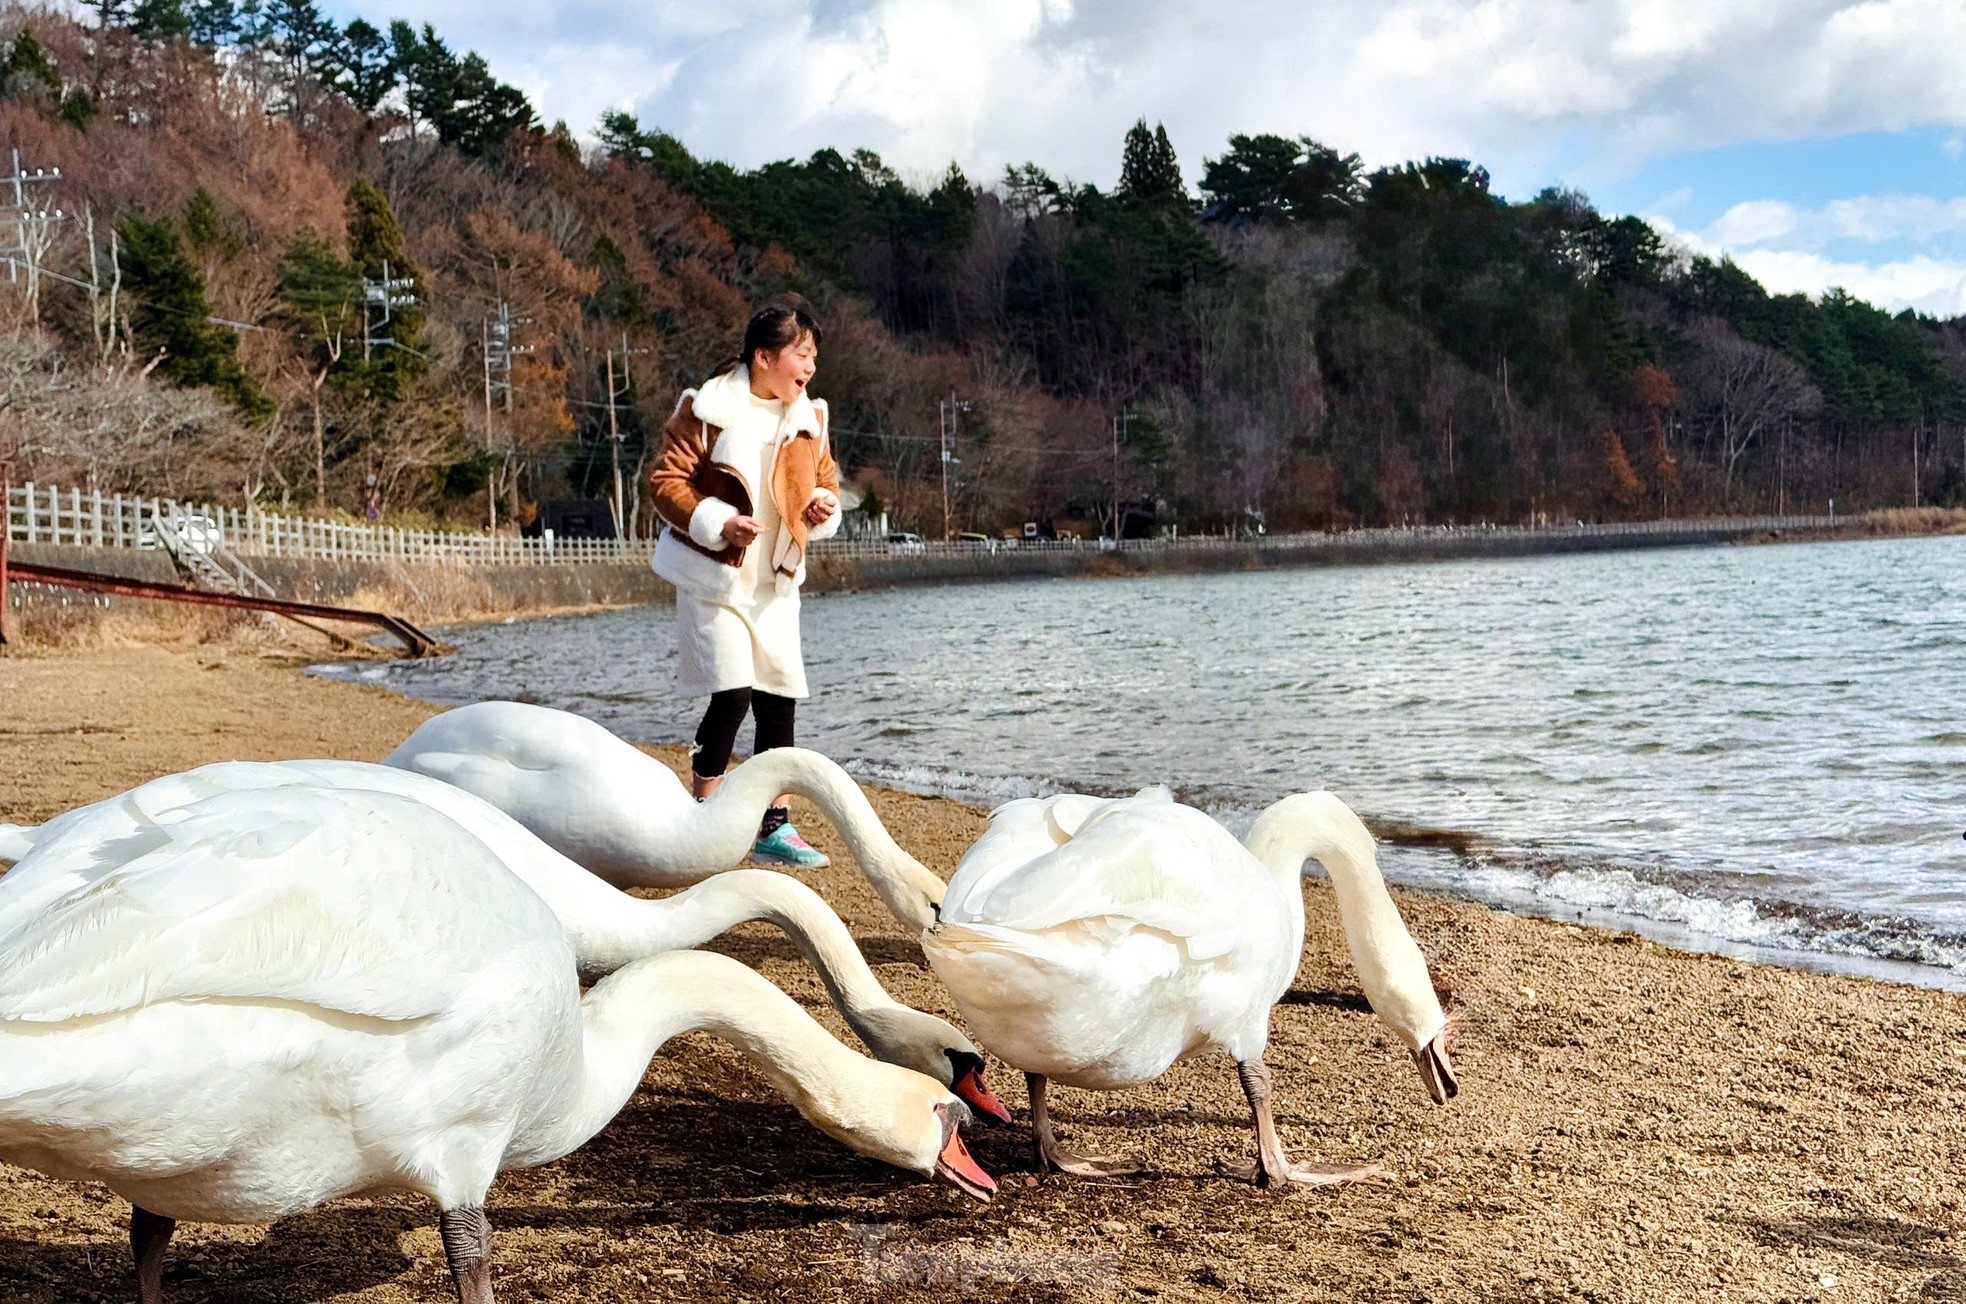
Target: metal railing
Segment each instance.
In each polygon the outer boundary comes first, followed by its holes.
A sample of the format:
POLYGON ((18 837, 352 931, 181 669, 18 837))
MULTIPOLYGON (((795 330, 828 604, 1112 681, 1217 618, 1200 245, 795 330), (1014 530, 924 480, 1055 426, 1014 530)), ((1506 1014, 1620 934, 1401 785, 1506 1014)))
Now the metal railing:
MULTIPOLYGON (((364 562, 417 562, 460 566, 547 565, 599 562, 645 565, 653 542, 646 540, 566 540, 356 524, 243 509, 27 484, 12 486, 6 506, 6 528, 15 542, 103 548, 156 548, 164 545, 155 524, 159 518, 217 531, 225 548, 241 556, 364 562)), ((1093 554, 1106 551, 1137 553, 1209 552, 1230 549, 1372 549, 1413 545, 1426 540, 1705 535, 1820 529, 1836 525, 1836 517, 1808 515, 1677 519, 1645 522, 1387 527, 1243 537, 1195 536, 1142 540, 1023 539, 890 541, 885 539, 836 539, 813 545, 813 557, 853 561, 916 558, 1009 558, 1036 553, 1093 554)))

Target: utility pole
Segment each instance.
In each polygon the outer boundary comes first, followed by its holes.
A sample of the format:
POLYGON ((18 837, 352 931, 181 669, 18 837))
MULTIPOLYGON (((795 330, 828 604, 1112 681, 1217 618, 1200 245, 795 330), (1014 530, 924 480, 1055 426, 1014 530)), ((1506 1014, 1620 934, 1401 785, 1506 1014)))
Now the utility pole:
POLYGON ((1113 470, 1111 530, 1115 548, 1117 548, 1121 537, 1121 506, 1120 457, 1121 443, 1125 436, 1125 427, 1134 415, 1123 411, 1112 418, 1112 462, 1113 470))
POLYGON ((410 292, 415 286, 414 278, 392 278, 389 262, 384 261, 382 278, 378 280, 363 277, 362 285, 364 362, 369 361, 374 347, 401 347, 385 331, 393 320, 393 308, 418 304, 418 298, 410 292), (381 312, 379 320, 372 317, 375 311, 381 312))
MULTIPOLYGON (((512 337, 514 325, 530 319, 514 319, 508 304, 500 299, 495 315, 485 318, 481 335, 481 347, 484 375, 485 441, 488 456, 494 451, 493 411, 494 395, 502 391, 504 412, 509 417, 513 409, 512 361, 514 356, 532 352, 534 346, 514 344, 512 337)), ((495 474, 488 485, 488 528, 495 532, 497 525, 497 500, 501 487, 495 474)))
POLYGON ((58 181, 63 177, 59 169, 35 169, 30 172, 22 167, 19 149, 13 149, 11 174, 0 179, 0 184, 12 187, 11 203, 7 206, 13 217, 16 243, 5 255, 8 266, 10 283, 19 284, 22 269, 27 273, 26 293, 31 319, 38 322, 39 292, 42 264, 53 241, 52 226, 65 218, 61 210, 29 207, 27 186, 58 181))
POLYGON ((937 403, 941 427, 940 450, 944 540, 949 540, 952 536, 951 504, 949 479, 952 467, 961 464, 954 455, 960 414, 971 410, 971 403, 959 401, 953 389, 948 398, 937 403))
POLYGON ((608 351, 607 368, 609 429, 613 478, 613 511, 618 540, 625 538, 626 524, 620 451, 621 441, 616 412, 618 399, 632 390, 629 358, 634 355, 647 354, 647 349, 629 349, 627 333, 623 331, 621 339, 622 385, 617 391, 614 374, 613 351, 608 351))

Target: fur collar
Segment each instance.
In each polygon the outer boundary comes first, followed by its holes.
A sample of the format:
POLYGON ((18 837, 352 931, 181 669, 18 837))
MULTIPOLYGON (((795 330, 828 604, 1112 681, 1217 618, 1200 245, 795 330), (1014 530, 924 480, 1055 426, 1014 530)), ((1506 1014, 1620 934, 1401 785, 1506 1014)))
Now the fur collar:
MULTIPOLYGON (((725 429, 741 424, 750 410, 749 367, 741 364, 733 370, 708 380, 698 389, 685 391, 678 401, 678 411, 684 401, 692 401, 695 416, 709 426, 725 429)), ((816 437, 823 433, 825 400, 814 400, 802 392, 787 408, 782 428, 792 434, 809 434, 816 437)))

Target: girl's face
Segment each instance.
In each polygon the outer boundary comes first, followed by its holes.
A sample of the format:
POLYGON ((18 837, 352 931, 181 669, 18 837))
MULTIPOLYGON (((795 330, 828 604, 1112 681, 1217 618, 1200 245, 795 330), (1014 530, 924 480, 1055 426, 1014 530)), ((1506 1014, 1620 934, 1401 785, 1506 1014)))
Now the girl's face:
POLYGON ((817 344, 809 331, 790 345, 775 352, 759 350, 752 359, 751 382, 753 392, 785 402, 791 402, 804 392, 816 371, 817 344))

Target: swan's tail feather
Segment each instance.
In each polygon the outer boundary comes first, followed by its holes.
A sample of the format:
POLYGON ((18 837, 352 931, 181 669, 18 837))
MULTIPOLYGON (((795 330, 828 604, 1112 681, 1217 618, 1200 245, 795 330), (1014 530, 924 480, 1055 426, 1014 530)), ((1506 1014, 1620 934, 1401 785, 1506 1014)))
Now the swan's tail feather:
POLYGON ((40 832, 39 826, 0 824, 0 861, 14 862, 24 858, 34 845, 40 832))

